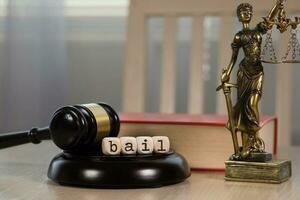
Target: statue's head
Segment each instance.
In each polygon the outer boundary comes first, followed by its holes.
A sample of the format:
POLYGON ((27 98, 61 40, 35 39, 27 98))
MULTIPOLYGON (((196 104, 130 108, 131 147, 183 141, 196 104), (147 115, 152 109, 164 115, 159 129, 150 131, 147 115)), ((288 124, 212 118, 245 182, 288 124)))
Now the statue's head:
POLYGON ((248 22, 248 24, 251 20, 253 13, 253 7, 248 3, 243 3, 239 5, 237 9, 237 16, 240 22, 248 22))

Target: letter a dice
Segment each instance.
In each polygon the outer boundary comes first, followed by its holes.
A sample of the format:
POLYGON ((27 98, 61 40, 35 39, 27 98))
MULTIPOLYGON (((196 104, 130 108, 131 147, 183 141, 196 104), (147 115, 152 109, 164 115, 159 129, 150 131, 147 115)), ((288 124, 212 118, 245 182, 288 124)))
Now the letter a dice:
POLYGON ((121 143, 119 138, 115 137, 107 137, 102 140, 102 151, 104 155, 119 155, 121 151, 121 143))
POLYGON ((154 151, 156 153, 168 153, 170 149, 170 142, 168 137, 166 136, 156 136, 152 137, 153 141, 154 151))
POLYGON ((121 145, 121 150, 122 154, 127 155, 129 155, 136 154, 137 150, 137 142, 135 137, 120 137, 121 145))
POLYGON ((152 137, 142 136, 136 138, 137 142, 137 148, 138 148, 137 150, 139 154, 152 154, 153 152, 153 142, 152 137))

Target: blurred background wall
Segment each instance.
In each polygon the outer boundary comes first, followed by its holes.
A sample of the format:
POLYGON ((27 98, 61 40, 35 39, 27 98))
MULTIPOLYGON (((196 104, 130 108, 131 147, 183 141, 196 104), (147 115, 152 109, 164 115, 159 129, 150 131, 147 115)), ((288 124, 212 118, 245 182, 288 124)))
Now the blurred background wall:
MULTIPOLYGON (((47 126, 52 114, 61 105, 105 101, 112 105, 117 111, 121 111, 122 93, 122 77, 125 60, 128 7, 129 0, 69 0, 59 1, 47 0, 0 0, 0 132, 15 131, 29 128, 33 126, 47 126)), ((158 105, 160 80, 158 75, 160 71, 164 22, 163 18, 155 17, 148 19, 147 60, 147 73, 146 112, 158 112, 158 105)), ((219 18, 207 16, 204 23, 205 35, 204 70, 205 76, 205 113, 216 113, 216 102, 213 98, 219 74, 217 74, 218 62, 218 54, 217 49, 219 42, 219 18)), ((177 94, 176 112, 186 112, 187 80, 187 67, 189 63, 189 51, 191 43, 191 18, 182 16, 177 20, 177 33, 177 82, 176 86, 177 94)), ((273 115, 275 111, 274 98, 276 78, 276 65, 265 65, 265 77, 264 94, 261 106, 263 114, 273 115)), ((293 99, 292 144, 300 144, 300 105, 300 95, 297 91, 300 84, 300 66, 293 65, 293 99)), ((240 28, 237 19, 234 32, 240 28)), ((238 4, 243 1, 234 1, 238 4)), ((231 41, 227 41, 229 46, 231 41)))

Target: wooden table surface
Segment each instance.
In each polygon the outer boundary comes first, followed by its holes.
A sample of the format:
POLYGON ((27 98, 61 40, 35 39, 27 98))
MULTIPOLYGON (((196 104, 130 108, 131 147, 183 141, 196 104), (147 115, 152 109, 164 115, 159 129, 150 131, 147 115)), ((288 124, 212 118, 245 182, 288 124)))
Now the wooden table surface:
POLYGON ((289 151, 284 151, 280 154, 281 158, 287 158, 292 160, 293 176, 289 181, 281 184, 245 183, 224 181, 224 172, 193 172, 191 177, 184 182, 175 185, 151 189, 123 189, 119 190, 107 189, 92 189, 61 186, 52 182, 46 176, 48 165, 54 155, 61 151, 49 141, 37 145, 29 144, 1 150, 0 155, 0 200, 10 200, 29 199, 46 200, 54 199, 73 200, 77 199, 84 200, 97 200, 106 199, 115 200, 119 199, 126 200, 134 200, 138 199, 149 200, 155 200, 159 199, 168 200, 175 200, 192 199, 197 200, 202 199, 207 200, 214 199, 218 200, 225 199, 232 200, 237 199, 248 200, 274 200, 278 199, 291 200, 300 200, 300 147, 294 147, 289 151))

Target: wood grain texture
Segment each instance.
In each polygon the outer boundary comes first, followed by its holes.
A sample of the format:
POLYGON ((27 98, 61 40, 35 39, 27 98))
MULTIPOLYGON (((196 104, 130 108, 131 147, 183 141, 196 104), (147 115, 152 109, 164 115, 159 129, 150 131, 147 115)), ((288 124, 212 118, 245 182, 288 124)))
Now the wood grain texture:
POLYGON ((147 29, 146 24, 147 18, 140 7, 140 1, 132 1, 130 5, 129 12, 128 23, 127 44, 128 42, 126 53, 126 62, 124 70, 123 83, 123 95, 122 110, 129 112, 143 112, 145 108, 144 104, 145 100, 145 75, 146 61, 145 63, 146 55, 146 42, 147 34, 146 36, 147 29))
POLYGON ((161 80, 160 103, 160 112, 165 113, 174 113, 175 111, 176 81, 176 70, 175 72, 176 64, 176 37, 177 33, 176 26, 176 22, 177 18, 173 15, 169 16, 166 16, 165 19, 164 41, 163 44, 163 56, 161 74, 161 80))
POLYGON ((203 30, 204 16, 193 16, 192 42, 191 46, 190 63, 189 77, 188 81, 189 85, 188 92, 188 113, 193 114, 203 114, 204 94, 203 61, 202 53, 200 52, 203 52, 204 34, 203 30))
POLYGON ((300 147, 294 148, 290 152, 286 150, 282 151, 281 158, 287 158, 292 160, 293 170, 293 177, 288 181, 280 185, 274 184, 245 183, 224 181, 224 172, 193 172, 191 177, 186 181, 182 183, 165 187, 153 189, 134 189, 128 190, 96 189, 91 189, 61 186, 54 183, 46 177, 48 165, 53 156, 61 151, 49 142, 44 142, 39 145, 34 145, 30 144, 1 150, 0 155, 0 200, 52 200, 56 199, 60 200, 103 200, 101 199, 128 200, 138 199, 145 200, 157 200, 161 199, 166 200, 195 200, 202 199, 209 200, 214 199, 230 200, 243 198, 243 200, 275 200, 280 199, 287 200, 298 200, 300 196, 300 191, 298 187, 300 183, 300 175, 299 171, 300 159, 298 155, 300 152, 300 147))

